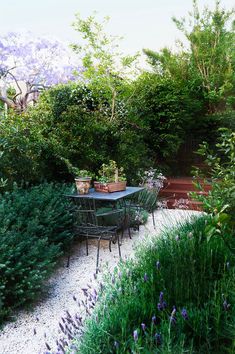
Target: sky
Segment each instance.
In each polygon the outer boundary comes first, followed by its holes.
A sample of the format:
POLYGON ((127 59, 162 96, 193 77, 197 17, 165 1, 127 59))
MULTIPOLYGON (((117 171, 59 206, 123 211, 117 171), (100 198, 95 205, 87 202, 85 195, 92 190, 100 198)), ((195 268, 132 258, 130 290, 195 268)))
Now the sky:
MULTIPOLYGON (((148 48, 157 51, 166 46, 174 50, 176 39, 184 40, 183 36, 176 28, 171 18, 175 16, 178 18, 185 17, 192 8, 192 0, 6 0, 0 0, 0 36, 9 31, 27 30, 32 32, 36 35, 49 35, 58 39, 66 43, 79 43, 79 34, 72 28, 71 24, 75 19, 74 14, 79 12, 84 19, 97 10, 97 18, 101 20, 105 16, 110 16, 110 21, 107 28, 108 33, 125 37, 121 44, 122 51, 126 54, 132 54, 145 48, 148 48)), ((201 8, 206 5, 212 9, 214 6, 214 0, 198 0, 198 3, 201 8)), ((222 0, 221 3, 226 9, 231 9, 235 4, 235 0, 222 0)))

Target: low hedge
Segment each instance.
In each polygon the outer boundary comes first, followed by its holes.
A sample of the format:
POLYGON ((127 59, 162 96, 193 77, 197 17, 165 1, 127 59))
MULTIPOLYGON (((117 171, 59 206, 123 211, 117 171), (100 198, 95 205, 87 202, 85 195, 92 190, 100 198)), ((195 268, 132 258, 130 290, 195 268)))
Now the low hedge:
POLYGON ((44 280, 46 279, 55 265, 57 258, 61 255, 67 244, 72 236, 72 225, 71 214, 66 207, 66 201, 63 195, 68 190, 67 186, 59 184, 55 185, 46 183, 26 189, 14 187, 13 191, 7 192, 1 196, 0 205, 0 322, 16 308, 29 301, 34 299, 43 285, 44 280))

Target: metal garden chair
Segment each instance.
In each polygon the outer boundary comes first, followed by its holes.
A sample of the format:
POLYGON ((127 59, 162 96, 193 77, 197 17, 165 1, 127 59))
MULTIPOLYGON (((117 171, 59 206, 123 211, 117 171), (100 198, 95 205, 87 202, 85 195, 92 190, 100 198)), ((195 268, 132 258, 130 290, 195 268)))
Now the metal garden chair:
MULTIPOLYGON (((96 271, 97 274, 98 270, 99 263, 100 243, 101 240, 109 240, 109 249, 111 253, 111 244, 117 243, 118 246, 119 256, 121 259, 121 251, 120 247, 121 245, 119 237, 119 233, 120 229, 123 233, 123 227, 124 213, 123 209, 118 209, 113 206, 108 208, 98 208, 99 204, 95 199, 91 198, 70 198, 74 205, 73 209, 74 225, 75 236, 80 236, 85 238, 86 242, 86 251, 88 256, 88 238, 94 238, 98 240, 97 250, 96 271)), ((69 259, 68 262, 69 265, 69 259)))
MULTIPOLYGON (((144 189, 144 190, 139 193, 136 198, 131 200, 130 203, 130 211, 132 210, 136 210, 136 214, 141 213, 141 210, 145 210, 152 215, 153 224, 154 228, 156 228, 155 221, 154 212, 157 208, 158 194, 153 190, 144 189)), ((139 229, 139 224, 137 219, 137 226, 139 229)))

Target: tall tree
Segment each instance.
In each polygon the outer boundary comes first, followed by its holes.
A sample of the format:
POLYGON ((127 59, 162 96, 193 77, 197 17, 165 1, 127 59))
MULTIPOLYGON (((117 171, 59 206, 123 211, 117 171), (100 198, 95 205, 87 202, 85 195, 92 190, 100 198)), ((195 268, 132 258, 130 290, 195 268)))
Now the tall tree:
POLYGON ((34 37, 31 33, 19 33, 11 32, 0 38, 0 101, 9 107, 22 111, 26 108, 28 104, 36 99, 40 90, 44 89, 53 85, 66 82, 76 79, 75 70, 80 71, 80 68, 75 67, 71 55, 66 47, 59 42, 51 39, 34 37))
POLYGON ((134 56, 127 55, 123 55, 120 50, 119 43, 121 37, 109 35, 105 32, 105 27, 109 21, 108 17, 104 18, 102 23, 99 23, 94 15, 90 16, 86 19, 82 19, 80 15, 76 13, 76 20, 73 24, 74 29, 80 34, 80 44, 72 44, 72 47, 75 52, 81 56, 83 64, 83 75, 85 79, 94 84, 93 90, 96 86, 96 90, 104 92, 106 101, 108 101, 111 110, 107 112, 111 121, 115 119, 118 111, 117 106, 118 96, 123 86, 123 80, 127 80, 135 74, 136 70, 133 65, 136 61, 138 54, 134 56))
POLYGON ((193 0, 193 11, 189 13, 189 19, 183 18, 180 20, 172 18, 178 29, 183 32, 189 43, 190 48, 187 52, 184 48, 180 53, 175 54, 165 48, 160 54, 149 50, 145 50, 150 62, 153 66, 164 74, 170 75, 174 78, 179 78, 181 75, 181 80, 186 84, 202 90, 202 94, 207 104, 209 114, 219 110, 224 109, 229 101, 228 96, 234 96, 235 82, 235 39, 234 10, 228 11, 220 7, 220 1, 216 1, 214 10, 210 10, 206 8, 200 13, 197 2, 197 0, 193 0))

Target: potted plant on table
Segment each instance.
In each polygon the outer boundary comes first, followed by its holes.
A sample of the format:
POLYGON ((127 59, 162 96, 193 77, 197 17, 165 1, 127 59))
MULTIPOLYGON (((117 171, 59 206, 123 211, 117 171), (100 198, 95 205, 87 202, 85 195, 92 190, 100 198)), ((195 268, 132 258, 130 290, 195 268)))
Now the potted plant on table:
POLYGON ((98 173, 99 173, 99 176, 97 177, 97 181, 94 182, 94 187, 96 191, 101 192, 105 192, 107 193, 121 191, 126 190, 126 178, 122 167, 118 169, 116 161, 110 160, 108 164, 102 164, 101 168, 98 173))
POLYGON ((84 170, 78 168, 73 166, 71 162, 68 159, 64 158, 61 157, 61 159, 65 164, 67 166, 68 170, 74 177, 77 190, 78 193, 81 194, 88 194, 91 185, 92 173, 89 171, 84 169, 84 170))
POLYGON ((75 177, 75 182, 78 194, 88 194, 91 186, 91 181, 92 177, 90 172, 86 170, 81 170, 77 169, 75 177))

